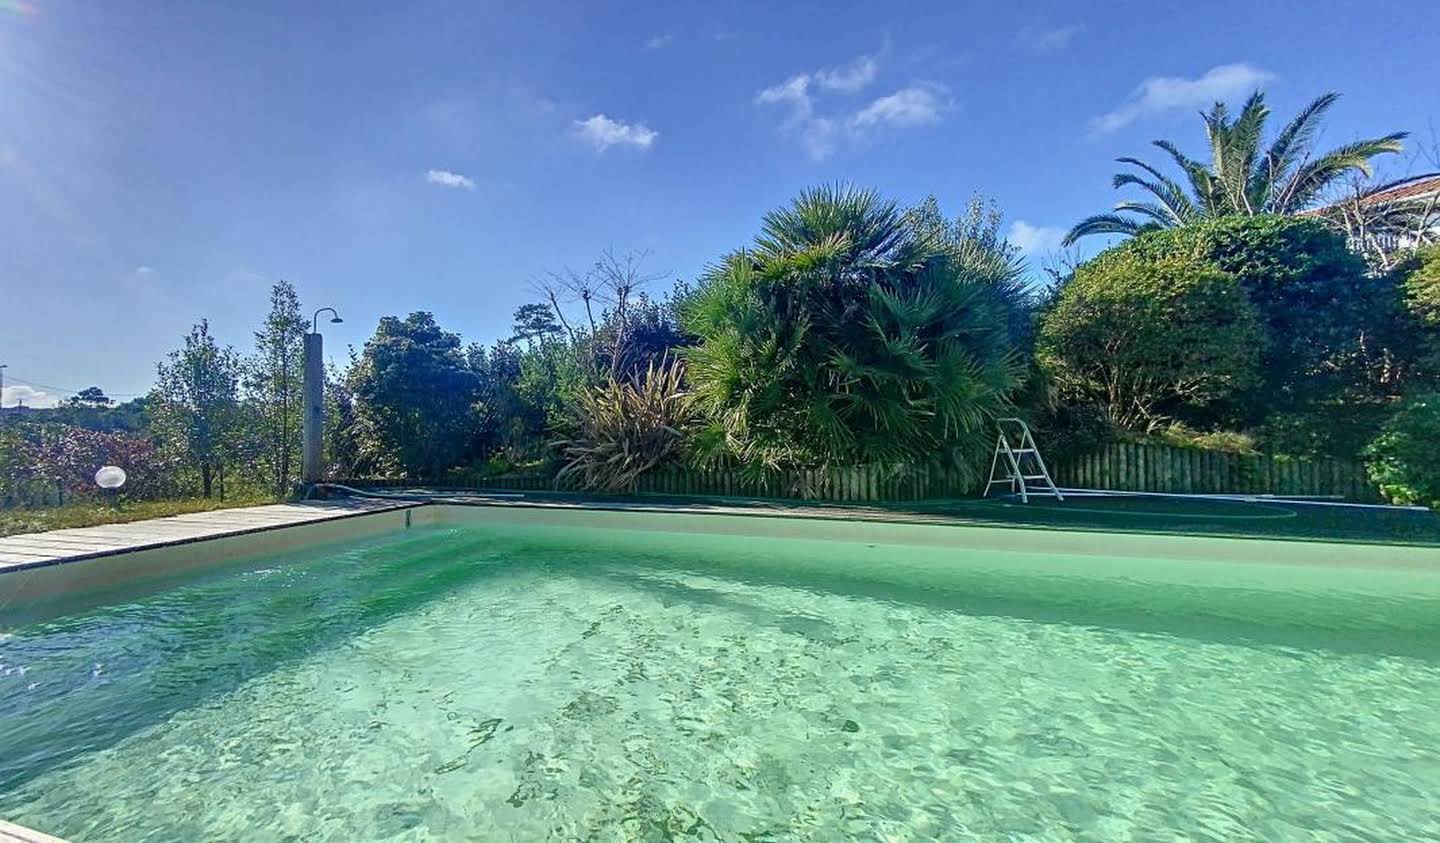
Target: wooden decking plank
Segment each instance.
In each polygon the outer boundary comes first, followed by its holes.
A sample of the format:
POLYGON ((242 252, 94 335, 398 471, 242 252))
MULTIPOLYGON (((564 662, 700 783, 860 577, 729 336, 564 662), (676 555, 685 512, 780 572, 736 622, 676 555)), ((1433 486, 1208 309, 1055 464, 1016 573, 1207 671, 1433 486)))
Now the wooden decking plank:
POLYGON ((160 547, 297 525, 318 523, 352 516, 414 507, 414 501, 357 501, 281 504, 207 511, 127 523, 65 529, 0 538, 0 568, 44 562, 54 563, 145 548, 160 547))

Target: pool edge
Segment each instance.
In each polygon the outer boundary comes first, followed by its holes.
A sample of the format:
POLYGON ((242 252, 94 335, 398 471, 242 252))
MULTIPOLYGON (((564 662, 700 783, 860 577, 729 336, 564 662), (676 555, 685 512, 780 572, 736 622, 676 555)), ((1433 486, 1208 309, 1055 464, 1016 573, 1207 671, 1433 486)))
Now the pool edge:
POLYGON ((69 843, 69 841, 0 819, 0 843, 69 843))

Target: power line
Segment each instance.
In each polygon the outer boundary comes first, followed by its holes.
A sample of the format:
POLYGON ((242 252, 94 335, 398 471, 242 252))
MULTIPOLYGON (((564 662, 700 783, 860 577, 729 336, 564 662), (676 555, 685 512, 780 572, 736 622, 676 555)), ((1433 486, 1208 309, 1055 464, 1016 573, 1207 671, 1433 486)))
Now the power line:
MULTIPOLYGON (((67 395, 78 395, 81 390, 71 389, 50 384, 43 383, 23 377, 12 374, 7 371, 6 380, 32 387, 38 388, 67 395)), ((115 397, 128 398, 139 397, 146 393, 114 393, 106 392, 107 397, 115 397)))

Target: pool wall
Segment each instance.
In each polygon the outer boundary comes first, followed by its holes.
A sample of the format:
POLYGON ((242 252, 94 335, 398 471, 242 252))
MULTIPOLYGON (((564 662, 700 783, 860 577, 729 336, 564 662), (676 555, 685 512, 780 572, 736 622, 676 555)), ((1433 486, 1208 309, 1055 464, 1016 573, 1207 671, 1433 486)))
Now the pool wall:
POLYGON ((908 523, 862 518, 843 519, 825 515, 767 514, 737 510, 689 511, 677 508, 628 507, 615 509, 522 503, 480 506, 433 504, 435 522, 443 525, 496 524, 590 528, 636 531, 806 539, 1007 552, 1227 562, 1260 564, 1402 569, 1440 572, 1440 549, 1426 547, 1130 533, 1113 533, 1010 526, 998 527, 963 524, 908 523))
POLYGON ((0 618, 17 607, 50 602, 62 596, 68 600, 102 592, 120 585, 129 585, 219 566, 252 557, 280 554, 332 543, 353 541, 435 523, 438 513, 434 507, 420 506, 412 508, 352 515, 329 520, 253 530, 237 534, 174 543, 41 564, 0 567, 0 618))
POLYGON ((18 615, 44 615, 46 604, 101 599, 107 591, 244 560, 399 533, 412 527, 485 526, 573 542, 576 531, 592 532, 610 542, 667 553, 703 552, 705 543, 696 539, 780 541, 753 546, 780 564, 831 570, 847 567, 854 576, 931 579, 971 552, 1004 552, 1017 571, 1098 579, 1223 585, 1268 591, 1290 589, 1294 565, 1307 568, 1306 580, 1329 589, 1432 591, 1440 581, 1440 548, 1100 532, 1030 528, 908 523, 716 509, 690 510, 674 507, 589 507, 527 503, 464 505, 431 503, 407 509, 354 515, 330 520, 29 566, 0 567, 0 628, 13 623, 18 615), (916 548, 915 565, 894 564, 893 554, 884 570, 868 571, 863 561, 841 566, 842 546, 916 548), (814 541, 835 543, 836 553, 815 552, 814 541), (1076 559, 1089 557, 1095 564, 1076 565, 1076 559))

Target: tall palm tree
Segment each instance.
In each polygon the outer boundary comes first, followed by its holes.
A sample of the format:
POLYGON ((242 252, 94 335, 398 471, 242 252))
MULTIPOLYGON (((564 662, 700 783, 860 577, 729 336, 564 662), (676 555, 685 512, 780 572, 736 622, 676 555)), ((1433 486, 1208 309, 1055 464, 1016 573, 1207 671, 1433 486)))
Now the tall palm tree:
POLYGON ((1116 189, 1132 184, 1151 194, 1155 201, 1120 201, 1112 212, 1087 217, 1070 230, 1063 243, 1067 246, 1090 234, 1134 234, 1153 229, 1174 227, 1217 216, 1297 213, 1312 204, 1323 189, 1351 170, 1370 174, 1370 160, 1381 154, 1398 152, 1407 133, 1399 132, 1346 144, 1314 157, 1311 148, 1323 117, 1340 96, 1332 91, 1313 100, 1279 132, 1267 150, 1260 152, 1265 123, 1271 113, 1261 91, 1254 92, 1233 120, 1225 104, 1220 101, 1201 114, 1210 146, 1210 164, 1188 157, 1168 140, 1152 142, 1177 164, 1189 189, 1138 158, 1123 157, 1116 160, 1141 172, 1117 173, 1112 180, 1116 189))

